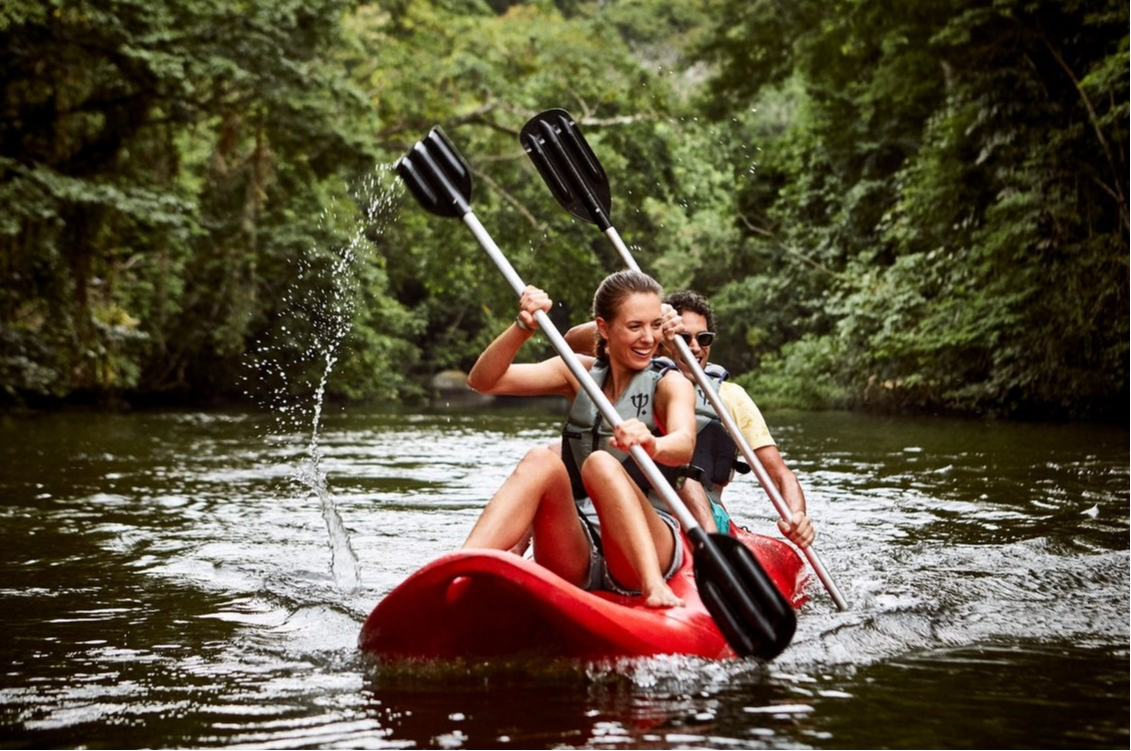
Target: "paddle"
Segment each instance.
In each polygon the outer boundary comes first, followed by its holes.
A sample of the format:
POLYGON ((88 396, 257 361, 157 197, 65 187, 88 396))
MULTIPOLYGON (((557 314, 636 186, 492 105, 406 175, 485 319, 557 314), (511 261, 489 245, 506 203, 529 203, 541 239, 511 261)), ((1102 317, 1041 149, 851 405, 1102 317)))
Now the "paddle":
MULTIPOLYGON (((696 580, 701 598, 733 650, 741 655, 772 659, 789 645, 796 627, 796 614, 748 549, 725 535, 709 535, 694 519, 643 447, 633 446, 631 456, 679 520, 692 543, 696 580)), ((461 217, 519 297, 526 286, 471 210, 471 176, 469 166, 437 126, 423 139, 415 144, 395 165, 395 169, 424 208, 442 217, 461 217)), ((594 402, 604 419, 614 428, 624 421, 575 355, 544 311, 537 311, 534 318, 568 368, 594 402)))
MULTIPOLYGON (((554 196, 567 211, 584 220, 596 224, 611 241, 628 267, 639 270, 638 265, 611 222, 611 192, 606 174, 570 114, 563 109, 551 109, 538 114, 529 120, 520 132, 520 141, 554 196)), ((705 373, 691 353, 687 343, 677 336, 675 342, 679 356, 689 366, 700 389, 708 399, 781 517, 788 522, 792 519, 790 509, 746 440, 705 373)), ((850 606, 825 567, 816 551, 811 545, 802 551, 839 609, 846 610, 850 606)))

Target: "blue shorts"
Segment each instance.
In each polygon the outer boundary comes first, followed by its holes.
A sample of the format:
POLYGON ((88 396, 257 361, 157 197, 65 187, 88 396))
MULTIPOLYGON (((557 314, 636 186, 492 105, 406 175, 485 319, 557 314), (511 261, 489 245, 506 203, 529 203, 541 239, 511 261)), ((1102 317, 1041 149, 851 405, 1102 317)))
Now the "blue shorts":
MULTIPOLYGON (((588 579, 583 588, 588 591, 605 590, 626 596, 639 596, 642 592, 622 587, 610 574, 599 542, 600 532, 600 522, 592 502, 588 499, 578 500, 579 513, 585 518, 581 520, 581 525, 590 543, 590 562, 588 579)), ((670 579, 682 565, 683 553, 678 523, 674 516, 665 510, 655 509, 660 518, 670 528, 675 545, 671 564, 664 575, 665 580, 670 579)))
POLYGON ((729 534, 730 521, 731 521, 728 511, 722 505, 717 503, 713 499, 710 502, 713 517, 715 521, 718 532, 725 534, 729 534))

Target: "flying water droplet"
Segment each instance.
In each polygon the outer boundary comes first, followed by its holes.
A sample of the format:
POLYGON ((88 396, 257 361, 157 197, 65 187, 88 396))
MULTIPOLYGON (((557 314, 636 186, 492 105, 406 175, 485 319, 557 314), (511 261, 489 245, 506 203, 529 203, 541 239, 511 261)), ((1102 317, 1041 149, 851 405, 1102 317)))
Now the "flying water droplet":
MULTIPOLYGON (((276 334, 255 345, 248 363, 261 386, 258 401, 274 415, 274 427, 267 439, 282 446, 305 440, 305 451, 289 478, 291 486, 316 499, 329 535, 332 574, 337 588, 352 593, 360 586, 360 566, 339 511, 323 463, 321 444, 324 398, 339 356, 350 333, 361 290, 360 264, 368 262, 369 237, 382 234, 395 217, 397 200, 404 188, 389 167, 383 166, 355 190, 355 203, 363 209, 363 217, 352 219, 353 229, 344 246, 331 250, 312 248, 295 261, 297 279, 283 294, 276 334)), ((323 211, 321 221, 341 226, 350 221, 337 216, 338 207, 323 211)))

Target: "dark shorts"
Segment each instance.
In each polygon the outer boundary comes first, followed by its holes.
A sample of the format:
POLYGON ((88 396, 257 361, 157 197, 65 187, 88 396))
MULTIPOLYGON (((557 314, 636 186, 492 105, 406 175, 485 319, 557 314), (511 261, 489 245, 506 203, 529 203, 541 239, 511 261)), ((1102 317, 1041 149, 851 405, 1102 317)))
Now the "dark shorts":
MULTIPOLYGON (((627 596, 639 596, 641 591, 628 589, 617 582, 610 574, 601 547, 593 537, 600 534, 600 522, 591 501, 584 499, 578 502, 579 511, 589 523, 581 520, 581 525, 590 543, 590 561, 588 581, 583 588, 589 591, 604 590, 627 596)), ((656 509, 657 513, 671 531, 675 545, 671 564, 664 574, 665 580, 670 579, 682 565, 683 557, 683 548, 681 542, 678 523, 674 516, 665 510, 656 509)))

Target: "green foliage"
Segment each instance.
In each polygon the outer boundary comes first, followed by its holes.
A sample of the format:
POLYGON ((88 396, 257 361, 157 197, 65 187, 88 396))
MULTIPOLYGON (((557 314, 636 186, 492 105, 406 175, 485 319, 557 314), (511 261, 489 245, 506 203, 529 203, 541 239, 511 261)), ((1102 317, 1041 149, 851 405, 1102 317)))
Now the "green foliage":
POLYGON ((766 143, 761 186, 751 185, 737 201, 749 231, 745 246, 780 251, 773 273, 789 280, 775 284, 760 273, 722 289, 721 301, 736 313, 744 291, 765 296, 758 308, 787 312, 756 331, 758 343, 784 356, 761 358, 774 377, 756 379, 761 386, 801 399, 787 384, 823 375, 853 395, 853 403, 892 409, 973 411, 1016 416, 1100 417, 1127 398, 1127 7, 1119 3, 944 2, 898 6, 866 0, 832 4, 798 3, 773 19, 762 19, 748 3, 722 2, 721 22, 702 54, 719 64, 708 106, 721 114, 734 109, 736 101, 775 101, 793 81, 795 109, 786 129, 766 143), (817 364, 801 362, 793 344, 813 336, 835 338, 839 363, 810 351, 817 364))
MULTIPOLYGON (((750 393, 758 395, 758 404, 767 409, 803 406, 810 409, 842 409, 853 405, 851 396, 839 382, 840 356, 837 338, 806 335, 800 339, 790 342, 781 349, 780 353, 770 354, 763 360, 759 369, 734 379, 750 393)), ((881 393, 888 385, 872 383, 869 392, 881 393)))
MULTIPOLYGON (((938 0, 900 5, 882 1, 656 0, 377 0, 179 0, 12 0, 0 7, 0 54, 5 74, 0 146, 0 381, 9 400, 76 396, 198 399, 259 389, 294 396, 319 388, 348 399, 415 398, 438 369, 467 367, 515 313, 514 294, 462 224, 432 217, 408 199, 388 167, 434 124, 442 126, 474 170, 474 211, 525 280, 551 292, 561 328, 585 320, 597 281, 622 263, 595 229, 558 208, 516 139, 523 122, 539 110, 563 106, 579 119, 612 184, 614 223, 642 266, 670 288, 693 287, 713 299, 720 321, 715 357, 748 384, 760 403, 1095 418, 1126 402, 1128 361, 1128 8, 1112 0, 938 0)), ((546 341, 536 338, 523 357, 549 356, 546 341)))
POLYGON ((314 227, 311 222, 334 198, 334 186, 372 159, 350 125, 365 121, 365 104, 324 54, 336 45, 337 21, 348 3, 283 0, 236 4, 207 0, 137 4, 123 0, 96 2, 47 2, 42 10, 9 3, 0 26, 0 52, 5 62, 4 121, 0 128, 0 193, 6 209, 0 228, 0 332, 6 345, 0 375, 10 396, 36 392, 54 395, 181 394, 196 398, 233 391, 247 345, 273 319, 289 265, 311 246, 336 247, 348 239, 347 227, 314 227))
MULTIPOLYGON (((453 10, 440 3, 419 2, 393 7, 362 6, 348 24, 351 46, 347 62, 360 87, 368 91, 383 127, 377 136, 390 163, 432 126, 439 123, 471 165, 475 183, 473 209, 525 281, 548 289, 560 306, 557 314, 562 328, 586 320, 596 284, 621 263, 593 227, 572 218, 557 206, 517 140, 518 131, 532 114, 551 107, 566 107, 578 118, 614 184, 614 211, 618 228, 627 239, 654 237, 684 221, 667 208, 679 137, 670 126, 670 90, 658 73, 643 66, 617 34, 617 26, 590 6, 572 8, 568 16, 548 3, 511 4, 504 12, 453 10)), ((418 343, 424 356, 418 366, 421 375, 449 367, 469 368, 486 343, 515 316, 515 295, 460 222, 442 221, 422 212, 408 198, 382 246, 393 294, 427 324, 418 343)), ((638 260, 646 267, 658 259, 661 249, 643 247, 638 260)), ((551 354, 543 341, 524 350, 524 356, 541 357, 551 354)))

